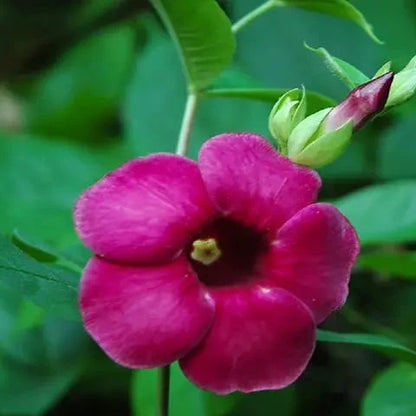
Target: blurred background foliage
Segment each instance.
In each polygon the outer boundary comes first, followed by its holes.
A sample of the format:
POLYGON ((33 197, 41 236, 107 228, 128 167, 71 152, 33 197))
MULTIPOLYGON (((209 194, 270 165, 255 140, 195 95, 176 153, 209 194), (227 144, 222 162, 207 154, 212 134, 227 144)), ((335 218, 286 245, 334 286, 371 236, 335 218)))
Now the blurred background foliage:
MULTIPOLYGON (((122 415, 146 416, 154 413, 154 371, 132 372, 112 364, 85 335, 77 317, 63 307, 63 299, 76 299, 77 278, 89 254, 80 244, 72 228, 71 209, 78 194, 108 171, 133 157, 157 151, 174 151, 186 97, 185 81, 175 47, 146 0, 1 0, 0 8, 0 231, 4 236, 0 243, 0 415, 122 415), (51 273, 52 299, 38 296, 29 275, 51 273), (31 256, 17 269, 17 245, 31 256), (52 281, 57 274, 62 281, 52 281), (33 263, 36 259, 49 264, 33 263)), ((336 201, 358 229, 364 248, 351 282, 351 293, 347 306, 324 325, 329 330, 379 333, 416 348, 416 252, 416 99, 403 106, 374 121, 354 138, 353 144, 339 160, 321 170, 324 182, 321 198, 336 201)), ((352 2, 363 12, 385 44, 377 45, 359 28, 345 20, 296 9, 277 8, 238 33, 235 61, 215 83, 221 87, 306 88, 340 101, 348 90, 328 72, 319 58, 302 46, 304 41, 315 47, 322 46, 371 76, 385 61, 393 60, 393 69, 400 70, 416 52, 416 2, 412 0, 357 0, 352 2)), ((408 364, 396 364, 390 368, 391 360, 351 345, 321 343, 308 369, 295 385, 283 391, 216 397, 192 387, 174 366, 172 373, 172 416, 316 415, 415 416, 416 408, 407 406, 402 413, 390 413, 378 398, 397 405, 416 396, 416 369, 408 364)), ((192 136, 190 156, 195 157, 202 142, 212 135, 226 131, 252 131, 268 136, 267 119, 272 103, 217 97, 202 100, 192 136)), ((233 21, 260 4, 259 0, 231 0, 219 2, 233 21)))

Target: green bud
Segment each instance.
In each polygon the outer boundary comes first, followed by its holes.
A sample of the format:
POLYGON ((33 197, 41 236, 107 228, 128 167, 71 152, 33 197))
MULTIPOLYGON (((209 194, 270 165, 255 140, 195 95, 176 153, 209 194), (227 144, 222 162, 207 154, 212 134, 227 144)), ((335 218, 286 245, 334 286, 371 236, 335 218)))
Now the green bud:
POLYGON ((303 87, 302 91, 298 89, 294 89, 289 91, 282 96, 281 96, 272 109, 269 118, 269 129, 273 137, 274 137, 278 144, 282 153, 286 153, 288 139, 292 131, 306 116, 306 95, 303 87))
POLYGON ((382 67, 381 66, 375 74, 373 78, 374 79, 379 77, 389 72, 391 72, 391 66, 392 62, 391 61, 387 61, 382 67))
POLYGON ((326 130, 324 122, 329 113, 331 112, 332 108, 328 108, 311 115, 298 124, 291 134, 288 141, 288 157, 296 163, 314 168, 318 168, 330 163, 339 157, 343 152, 351 139, 353 131, 353 121, 349 120, 339 127, 333 130, 326 130))
POLYGON ((416 69, 416 56, 414 56, 405 67, 404 70, 412 69, 416 69))
POLYGON ((386 107, 391 107, 402 103, 408 100, 415 94, 416 90, 416 55, 409 62, 402 70, 395 75, 390 91, 386 105, 386 107))

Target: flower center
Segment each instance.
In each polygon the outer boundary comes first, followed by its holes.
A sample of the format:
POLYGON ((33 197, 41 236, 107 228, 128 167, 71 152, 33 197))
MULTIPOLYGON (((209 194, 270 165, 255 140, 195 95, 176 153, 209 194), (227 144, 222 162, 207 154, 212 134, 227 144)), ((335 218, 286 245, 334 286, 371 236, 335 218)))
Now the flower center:
POLYGON ((206 239, 200 239, 196 240, 192 243, 193 249, 190 255, 192 259, 198 261, 207 266, 211 264, 217 260, 221 255, 221 250, 219 249, 215 238, 208 238, 206 239))
POLYGON ((220 218, 207 226, 194 238, 189 246, 188 251, 189 258, 194 270, 197 274, 199 279, 208 286, 227 286, 245 284, 255 279, 258 275, 257 270, 262 256, 267 250, 267 241, 264 235, 251 228, 246 226, 239 222, 225 218, 220 218))

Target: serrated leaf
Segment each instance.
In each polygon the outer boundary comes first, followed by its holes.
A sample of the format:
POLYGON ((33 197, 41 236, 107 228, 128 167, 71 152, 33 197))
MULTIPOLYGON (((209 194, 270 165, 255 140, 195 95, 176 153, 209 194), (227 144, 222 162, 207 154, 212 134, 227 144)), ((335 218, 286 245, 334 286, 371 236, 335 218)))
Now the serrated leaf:
POLYGON ((401 363, 391 367, 379 374, 373 381, 364 398, 361 415, 364 416, 414 416, 416 413, 416 367, 408 364, 401 363))
POLYGON ((349 20, 361 27, 372 39, 378 43, 382 43, 378 37, 375 34, 372 27, 361 12, 349 2, 345 0, 275 0, 278 5, 286 5, 303 9, 327 14, 349 20))
POLYGON ((351 222, 357 231, 362 245, 379 243, 400 242, 410 242, 416 240, 416 180, 404 180, 378 185, 368 186, 350 194, 336 201, 335 204, 351 222))
POLYGON ((332 56, 324 47, 314 48, 305 43, 305 47, 309 50, 315 53, 323 59, 330 72, 336 76, 346 85, 351 89, 356 87, 369 81, 371 79, 363 73, 352 65, 346 62, 339 58, 332 56))
POLYGON ((322 342, 343 343, 350 344, 371 349, 393 358, 401 360, 414 364, 416 364, 416 351, 402 345, 395 341, 383 336, 371 334, 351 333, 339 333, 323 330, 318 330, 317 335, 317 340, 322 342))
POLYGON ((234 37, 231 30, 231 24, 228 18, 215 0, 150 0, 160 15, 177 45, 188 80, 189 88, 198 91, 204 88, 231 62, 235 47, 234 37))

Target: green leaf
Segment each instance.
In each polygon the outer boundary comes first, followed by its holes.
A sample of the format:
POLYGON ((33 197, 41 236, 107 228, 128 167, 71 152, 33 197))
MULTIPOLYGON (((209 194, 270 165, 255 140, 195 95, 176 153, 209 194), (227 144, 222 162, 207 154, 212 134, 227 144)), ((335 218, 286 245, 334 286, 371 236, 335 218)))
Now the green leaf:
POLYGON ((323 330, 318 330, 317 340, 322 342, 341 343, 350 344, 371 349, 393 358, 409 362, 409 363, 416 364, 416 351, 414 351, 409 348, 402 345, 397 342, 383 336, 368 334, 346 333, 339 333, 323 330))
MULTIPOLYGON (((207 90, 204 94, 208 97, 215 97, 238 98, 254 100, 265 102, 275 103, 283 95, 290 91, 290 89, 274 89, 252 88, 216 88, 207 90)), ((307 114, 311 114, 325 108, 335 106, 336 102, 332 99, 321 94, 311 91, 306 91, 307 105, 307 114)))
POLYGON ((416 180, 404 180, 384 184, 371 186, 361 189, 346 196, 340 199, 335 202, 337 206, 351 222, 356 229, 360 238, 362 245, 391 242, 410 242, 416 240, 416 180))
POLYGON ((49 312, 69 319, 78 320, 79 316, 77 301, 77 285, 79 278, 79 274, 73 272, 56 266, 42 264, 27 255, 13 244, 6 238, 0 235, 0 284, 9 288, 19 295, 32 301, 49 312))
POLYGON ((382 43, 378 37, 375 34, 372 27, 365 18, 364 15, 349 2, 345 0, 275 0, 278 6, 285 5, 327 14, 349 20, 361 27, 372 39, 378 43, 382 43))
POLYGON ((373 381, 364 398, 361 415, 364 416, 414 416, 416 413, 416 367, 408 364, 401 363, 391 367, 379 374, 373 381))
MULTIPOLYGON (((145 28, 149 41, 146 47, 139 54, 135 71, 128 88, 122 116, 125 136, 134 149, 136 155, 144 155, 156 151, 166 151, 173 152, 180 126, 186 95, 186 88, 178 58, 173 45, 168 36, 153 22, 145 28)), ((212 136, 228 131, 250 131, 267 136, 267 120, 271 107, 270 103, 232 98, 212 98, 208 100, 201 100, 194 126, 188 156, 196 157, 202 143, 212 136)))
POLYGON ((45 374, 40 371, 36 372, 31 369, 22 369, 16 370, 13 364, 0 359, 0 410, 1 414, 11 416, 39 416, 44 414, 68 389, 76 380, 80 371, 78 367, 64 369, 52 374, 45 374))
POLYGON ((107 126, 113 123, 114 114, 122 95, 124 87, 131 69, 135 53, 135 28, 130 24, 124 24, 118 26, 107 28, 96 33, 67 52, 46 72, 36 82, 33 93, 29 101, 28 112, 29 128, 32 133, 78 139, 102 138, 109 134, 106 130, 107 126))
POLYGON ((416 151, 416 140, 409 139, 414 136, 416 129, 416 120, 413 116, 415 109, 411 109, 410 117, 400 119, 387 128, 383 128, 380 132, 378 154, 378 168, 377 173, 381 178, 386 179, 416 178, 416 164, 414 163, 416 151))
POLYGON ((39 261, 42 263, 53 263, 57 265, 65 267, 77 273, 81 272, 85 262, 81 262, 81 266, 77 261, 73 261, 70 256, 66 256, 53 249, 52 249, 42 242, 35 242, 27 237, 22 235, 19 231, 15 230, 12 235, 11 241, 24 252, 34 259, 39 261))
POLYGON ((79 376, 84 355, 86 337, 81 324, 53 318, 46 318, 36 306, 3 288, 0 295, 0 415, 43 415, 62 397, 79 376))
POLYGON ((59 251, 64 247, 80 243, 73 226, 72 215, 73 206, 79 194, 105 174, 130 158, 133 153, 122 143, 109 144, 105 146, 85 146, 75 143, 47 140, 33 136, 14 133, 0 133, 0 203, 2 212, 0 216, 0 233, 10 234, 17 229, 24 233, 26 241, 39 240, 59 251))
POLYGON ((235 45, 234 37, 231 30, 231 23, 223 11, 215 0, 150 0, 162 18, 178 47, 184 68, 188 78, 189 88, 199 91, 207 86, 231 61, 234 53, 235 45))
MULTIPOLYGON (((187 380, 181 371, 177 363, 171 366, 170 416, 251 416, 255 414, 263 415, 272 414, 275 409, 279 407, 279 416, 292 416, 295 411, 296 402, 295 391, 292 387, 279 391, 271 391, 248 394, 235 393, 225 396, 219 396, 200 389, 187 380)), ((133 373, 131 388, 131 396, 133 416, 146 416, 156 414, 156 398, 158 370, 140 370, 133 373)))
POLYGON ((357 265, 362 268, 374 272, 386 274, 390 277, 399 277, 409 279, 415 281, 416 279, 416 252, 373 252, 361 254, 358 260, 357 265))
POLYGON ((304 44, 307 49, 315 53, 323 59, 329 71, 339 78, 343 82, 351 89, 356 87, 369 81, 371 79, 368 77, 359 70, 352 65, 338 58, 331 55, 327 50, 322 47, 316 48, 311 47, 305 42, 304 44))
POLYGON ((19 231, 15 230, 12 235, 11 241, 20 249, 33 258, 43 263, 47 263, 54 262, 58 259, 58 256, 42 245, 31 242, 28 238, 23 236, 19 231))

